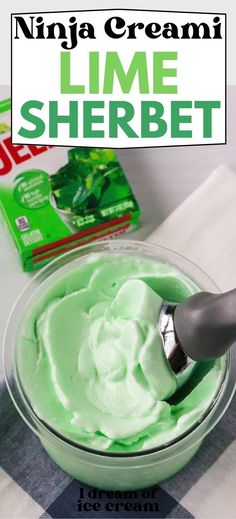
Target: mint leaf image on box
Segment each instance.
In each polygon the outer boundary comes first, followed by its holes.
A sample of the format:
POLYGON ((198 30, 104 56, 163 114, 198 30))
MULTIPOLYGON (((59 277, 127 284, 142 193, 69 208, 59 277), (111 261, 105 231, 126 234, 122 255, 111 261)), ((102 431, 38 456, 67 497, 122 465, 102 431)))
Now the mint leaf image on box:
POLYGON ((13 145, 11 141, 10 126, 10 102, 8 89, 2 87, 0 93, 0 127, 0 204, 3 214, 20 255, 23 270, 31 270, 45 264, 56 256, 68 250, 96 239, 114 236, 138 227, 140 212, 139 206, 116 155, 115 151, 111 149, 85 148, 74 148, 25 145, 13 145))

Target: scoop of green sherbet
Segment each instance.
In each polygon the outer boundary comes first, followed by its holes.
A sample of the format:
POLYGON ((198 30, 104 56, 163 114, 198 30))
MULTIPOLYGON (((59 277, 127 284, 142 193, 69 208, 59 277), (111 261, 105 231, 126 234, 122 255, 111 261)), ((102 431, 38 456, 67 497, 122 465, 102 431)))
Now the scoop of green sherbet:
POLYGON ((117 294, 110 308, 110 312, 113 317, 118 319, 122 318, 127 319, 138 319, 140 318, 150 324, 151 323, 157 325, 159 315, 162 302, 162 298, 144 282, 138 279, 131 279, 122 285, 117 294))
POLYGON ((165 355, 158 325, 162 299, 159 294, 166 300, 178 301, 199 290, 191 280, 172 266, 147 259, 121 254, 97 254, 65 273, 56 282, 52 280, 41 293, 34 305, 27 310, 18 349, 18 361, 19 375, 24 391, 36 414, 63 436, 93 448, 125 452, 155 447, 170 440, 183 433, 201 417, 214 397, 220 382, 223 370, 221 363, 208 368, 209 376, 199 376, 197 371, 190 384, 185 387, 186 394, 183 399, 180 394, 177 405, 167 400, 176 391, 176 381, 165 355))
MULTIPOLYGON (((88 301, 92 301, 89 288, 68 295, 49 304, 47 308, 38 321, 37 329, 40 342, 47 355, 51 372, 51 377, 57 397, 63 406, 71 412, 73 422, 88 431, 99 431, 113 440, 135 434, 155 422, 162 408, 161 401, 169 397, 176 390, 176 381, 165 357, 161 339, 157 326, 162 300, 157 294, 142 281, 134 279, 124 282, 112 302, 106 304, 101 315, 100 305, 93 305, 88 313, 88 301)), ((99 293, 96 293, 96 300, 100 299, 99 293)))
POLYGON ((177 386, 175 377, 166 358, 162 344, 162 340, 158 328, 159 317, 162 304, 162 298, 155 292, 142 280, 133 279, 126 282, 120 289, 110 308, 110 314, 117 319, 132 320, 139 323, 141 329, 144 335, 144 339, 142 347, 139 352, 138 361, 138 366, 143 376, 144 381, 148 383, 150 392, 159 400, 163 400, 171 396, 175 391, 177 386))

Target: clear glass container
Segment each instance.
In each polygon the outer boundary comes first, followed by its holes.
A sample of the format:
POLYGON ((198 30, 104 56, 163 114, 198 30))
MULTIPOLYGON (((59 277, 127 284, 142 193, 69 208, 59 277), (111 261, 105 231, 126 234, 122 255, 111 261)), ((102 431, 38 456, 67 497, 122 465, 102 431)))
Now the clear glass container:
POLYGON ((130 490, 144 488, 158 483, 170 477, 183 468, 191 459, 199 448, 204 438, 217 423, 226 410, 234 393, 236 376, 236 356, 233 350, 226 355, 226 367, 220 388, 210 407, 194 427, 174 440, 148 451, 138 451, 130 453, 115 453, 93 450, 82 445, 71 442, 50 429, 35 413, 22 390, 17 370, 16 351, 18 345, 17 336, 20 325, 27 311, 48 286, 58 281, 62 275, 76 267, 90 255, 97 253, 105 253, 111 255, 118 253, 139 256, 166 263, 178 268, 198 285, 200 290, 220 292, 214 282, 198 267, 182 256, 170 250, 151 243, 128 240, 108 240, 93 243, 67 253, 56 259, 36 274, 18 298, 9 318, 5 334, 4 347, 4 361, 6 381, 12 399, 18 411, 27 424, 38 437, 48 454, 62 469, 73 477, 87 484, 104 489, 117 490, 130 490))

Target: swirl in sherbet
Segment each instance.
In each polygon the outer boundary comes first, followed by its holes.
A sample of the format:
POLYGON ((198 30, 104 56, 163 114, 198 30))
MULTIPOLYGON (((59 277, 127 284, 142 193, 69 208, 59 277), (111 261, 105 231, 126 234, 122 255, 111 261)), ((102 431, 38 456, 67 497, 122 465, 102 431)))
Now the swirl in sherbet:
POLYGON ((151 448, 170 441, 193 425, 206 410, 218 390, 223 370, 223 361, 200 366, 193 378, 175 401, 170 400, 176 389, 176 381, 165 356, 157 324, 163 297, 177 302, 198 289, 193 282, 174 267, 138 257, 117 254, 113 257, 103 254, 95 257, 74 269, 61 280, 60 287, 50 287, 36 309, 27 315, 19 356, 19 370, 23 387, 37 415, 62 435, 72 440, 100 450, 129 451, 151 448))

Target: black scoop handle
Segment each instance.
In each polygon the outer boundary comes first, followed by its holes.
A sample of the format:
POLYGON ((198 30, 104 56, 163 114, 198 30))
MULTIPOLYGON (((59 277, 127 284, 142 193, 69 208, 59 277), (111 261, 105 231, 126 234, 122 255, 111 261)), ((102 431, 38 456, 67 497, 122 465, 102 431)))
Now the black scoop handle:
POLYGON ((207 292, 202 292, 195 294, 177 306, 174 315, 174 320, 175 330, 182 347, 186 354, 192 359, 198 361, 202 361, 213 360, 223 355, 236 341, 236 288, 228 292, 220 294, 214 294, 207 292))

